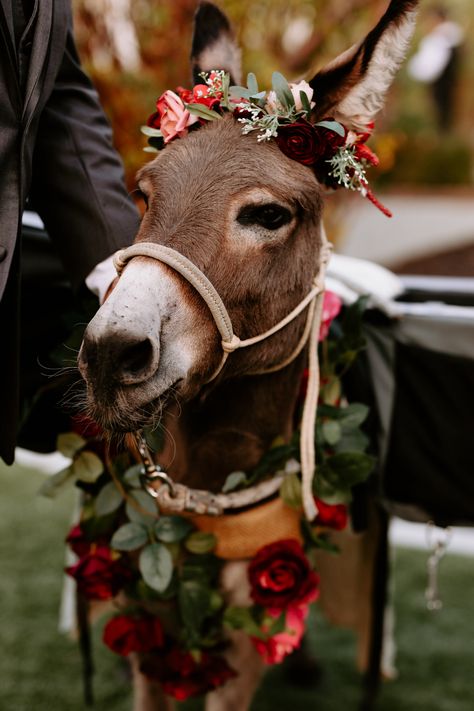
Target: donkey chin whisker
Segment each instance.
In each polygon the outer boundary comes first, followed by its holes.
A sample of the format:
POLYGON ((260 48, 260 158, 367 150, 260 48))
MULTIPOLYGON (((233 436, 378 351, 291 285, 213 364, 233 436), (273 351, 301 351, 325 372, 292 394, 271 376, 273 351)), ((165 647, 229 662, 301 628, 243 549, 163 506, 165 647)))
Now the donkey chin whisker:
POLYGON ((163 414, 170 399, 178 400, 176 388, 181 379, 178 379, 157 396, 147 401, 134 405, 129 389, 123 389, 116 392, 115 397, 104 406, 104 402, 89 400, 88 409, 89 413, 94 420, 99 423, 102 428, 109 432, 125 433, 148 427, 155 429, 161 425, 163 414))

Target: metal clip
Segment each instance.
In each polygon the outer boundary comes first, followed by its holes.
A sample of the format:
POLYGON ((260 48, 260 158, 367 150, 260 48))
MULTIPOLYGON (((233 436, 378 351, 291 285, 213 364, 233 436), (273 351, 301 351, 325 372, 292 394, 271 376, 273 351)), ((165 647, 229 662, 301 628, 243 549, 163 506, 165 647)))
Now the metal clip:
POLYGON ((154 498, 159 498, 159 489, 156 489, 152 484, 158 480, 169 488, 169 494, 173 499, 175 496, 175 485, 173 481, 166 472, 162 471, 159 465, 154 465, 154 470, 152 471, 147 468, 140 476, 140 480, 143 488, 154 498))
POLYGON ((438 582, 439 564, 446 553, 452 534, 451 528, 442 529, 438 529, 432 521, 427 524, 427 543, 432 552, 427 561, 427 570, 428 580, 425 592, 426 605, 428 610, 433 611, 442 609, 443 604, 439 594, 438 582))

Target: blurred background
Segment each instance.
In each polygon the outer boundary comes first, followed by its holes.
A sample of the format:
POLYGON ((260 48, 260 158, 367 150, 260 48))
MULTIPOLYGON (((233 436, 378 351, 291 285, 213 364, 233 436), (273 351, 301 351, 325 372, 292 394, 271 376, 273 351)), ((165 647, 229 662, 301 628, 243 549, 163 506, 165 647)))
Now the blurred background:
MULTIPOLYGON (((397 77, 384 110, 378 120, 372 144, 381 161, 378 171, 372 171, 372 182, 392 210, 394 218, 389 221, 359 197, 341 190, 327 200, 326 221, 329 234, 342 253, 372 259, 400 272, 469 275, 474 274, 474 211, 472 203, 474 172, 474 5, 471 0, 423 1, 409 60, 397 77)), ((125 162, 128 186, 133 191, 135 170, 150 158, 141 150, 146 142, 139 129, 153 110, 156 99, 165 89, 190 84, 189 57, 192 22, 197 0, 75 0, 76 37, 82 59, 96 85, 115 132, 115 142, 125 162)), ((234 22, 243 51, 244 75, 253 70, 262 86, 269 86, 272 72, 279 69, 289 80, 313 75, 315 70, 364 37, 386 8, 384 0, 223 0, 219 3, 234 22)))

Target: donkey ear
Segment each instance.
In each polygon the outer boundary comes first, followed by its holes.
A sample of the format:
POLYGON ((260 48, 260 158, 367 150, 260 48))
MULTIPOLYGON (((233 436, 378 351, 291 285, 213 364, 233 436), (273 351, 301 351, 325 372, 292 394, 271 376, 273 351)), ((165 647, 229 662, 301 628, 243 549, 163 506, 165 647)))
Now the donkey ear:
POLYGON ((226 15, 216 6, 209 2, 202 2, 198 7, 195 17, 191 56, 192 67, 194 83, 202 83, 202 78, 199 76, 200 72, 214 70, 224 70, 230 74, 232 84, 239 84, 241 80, 241 52, 236 42, 232 28, 226 15))
POLYGON ((324 68, 309 82, 314 91, 315 108, 313 116, 317 119, 332 116, 348 127, 357 130, 365 129, 383 106, 385 95, 404 57, 415 25, 417 0, 391 0, 389 7, 375 28, 370 32, 362 43, 349 49, 324 68))

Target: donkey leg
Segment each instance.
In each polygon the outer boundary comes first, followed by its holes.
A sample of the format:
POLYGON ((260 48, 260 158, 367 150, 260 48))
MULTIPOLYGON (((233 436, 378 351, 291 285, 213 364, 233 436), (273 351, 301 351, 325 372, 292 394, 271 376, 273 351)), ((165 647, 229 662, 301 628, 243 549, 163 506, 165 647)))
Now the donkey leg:
POLYGON ((133 694, 133 711, 174 711, 175 707, 174 701, 164 694, 159 683, 150 680, 140 672, 138 656, 132 652, 129 656, 132 674, 133 694))
MULTIPOLYGON (((206 697, 205 711, 246 711, 249 707, 255 691, 264 673, 264 663, 247 634, 241 631, 233 631, 228 634, 230 645, 225 654, 225 658, 229 664, 238 674, 236 678, 228 681, 225 685, 210 693, 206 697)), ((221 588, 231 605, 246 606, 252 603, 247 573, 248 561, 233 561, 226 563, 221 574, 221 588)))
POLYGON ((236 678, 229 681, 224 685, 206 696, 205 711, 247 711, 264 672, 264 662, 253 645, 247 634, 240 631, 230 632, 231 646, 224 656, 230 665, 238 674, 236 678))

